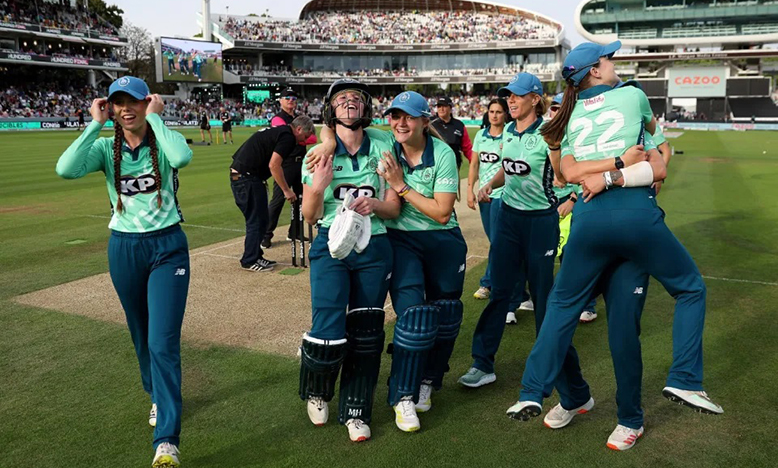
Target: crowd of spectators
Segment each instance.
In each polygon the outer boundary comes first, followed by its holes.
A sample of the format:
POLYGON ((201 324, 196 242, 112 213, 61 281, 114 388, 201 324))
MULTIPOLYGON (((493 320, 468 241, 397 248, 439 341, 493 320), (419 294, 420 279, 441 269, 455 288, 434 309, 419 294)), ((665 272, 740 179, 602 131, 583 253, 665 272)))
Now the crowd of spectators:
POLYGON ((38 25, 45 27, 72 30, 92 30, 111 35, 118 35, 116 29, 93 12, 88 11, 82 1, 75 2, 74 7, 69 0, 59 0, 55 2, 48 2, 32 0, 21 1, 13 0, 0 0, 0 19, 7 23, 20 23, 38 25))
POLYGON ((98 90, 88 86, 61 85, 56 83, 38 82, 40 83, 30 83, 23 86, 8 86, 0 92, 0 118, 64 117, 75 117, 77 109, 81 109, 88 113, 92 100, 101 96, 105 96, 106 89, 98 90))
POLYGON ((541 64, 511 65, 499 68, 427 70, 420 71, 415 68, 379 69, 335 71, 327 71, 279 66, 264 66, 260 67, 245 63, 228 63, 224 65, 228 71, 240 75, 256 76, 337 77, 347 76, 352 77, 404 77, 449 76, 496 75, 513 75, 522 71, 533 73, 553 73, 559 70, 559 66, 555 64, 541 64))
POLYGON ((57 57, 66 57, 73 58, 117 61, 119 60, 113 48, 104 46, 89 46, 71 45, 67 43, 50 43, 45 46, 42 44, 34 44, 31 40, 26 46, 22 44, 18 49, 6 47, 0 47, 0 52, 9 53, 21 53, 31 55, 35 55, 57 57))
POLYGON ((409 11, 360 11, 356 12, 316 12, 299 21, 227 17, 219 17, 222 28, 235 39, 277 42, 352 44, 402 44, 505 41, 554 38, 558 33, 555 27, 520 16, 501 14, 492 15, 461 11, 433 11, 429 12, 409 11))

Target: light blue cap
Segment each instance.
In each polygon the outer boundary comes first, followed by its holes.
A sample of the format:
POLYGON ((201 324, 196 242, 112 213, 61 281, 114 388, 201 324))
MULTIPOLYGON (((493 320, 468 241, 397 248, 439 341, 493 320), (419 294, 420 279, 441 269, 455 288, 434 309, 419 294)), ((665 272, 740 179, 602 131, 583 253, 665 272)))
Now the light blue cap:
POLYGON ((588 73, 592 66, 598 63, 601 57, 611 58, 621 47, 621 41, 616 41, 606 45, 602 45, 589 42, 578 45, 568 54, 564 61, 562 71, 562 75, 565 80, 572 80, 574 85, 578 86, 588 73))
POLYGON ((541 95, 543 92, 543 87, 541 81, 533 74, 525 72, 521 72, 513 77, 507 86, 503 87, 498 90, 497 95, 502 98, 507 98, 512 94, 519 96, 523 96, 530 93, 535 93, 541 95))
POLYGON ((400 110, 405 112, 412 117, 430 117, 432 114, 428 102, 423 96, 416 92, 412 91, 405 91, 394 98, 389 108, 384 113, 384 115, 388 115, 394 110, 400 110))
POLYGON ((553 98, 551 102, 553 104, 557 104, 561 105, 563 101, 563 99, 564 93, 557 93, 553 98))
POLYGON ((144 100, 150 93, 148 86, 144 81, 136 77, 130 76, 124 76, 114 81, 109 87, 108 100, 111 101, 115 94, 121 92, 127 93, 134 98, 140 100, 144 100))

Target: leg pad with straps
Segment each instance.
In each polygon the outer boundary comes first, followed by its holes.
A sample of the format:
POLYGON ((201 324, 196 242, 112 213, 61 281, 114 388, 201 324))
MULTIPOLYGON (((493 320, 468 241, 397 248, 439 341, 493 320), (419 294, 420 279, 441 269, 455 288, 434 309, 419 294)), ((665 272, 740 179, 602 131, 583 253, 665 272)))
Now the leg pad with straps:
POLYGON ((384 324, 385 310, 378 308, 361 308, 350 310, 346 317, 347 350, 342 369, 340 385, 339 410, 338 421, 343 424, 350 419, 355 418, 360 419, 368 425, 371 421, 374 395, 379 373, 382 352, 385 339, 384 324))
POLYGON ((334 396, 335 385, 346 350, 347 342, 346 338, 335 340, 324 340, 311 337, 306 333, 303 338, 301 349, 302 353, 301 362, 299 395, 304 400, 314 397, 319 397, 329 402, 334 396))
POLYGON ((427 363, 423 377, 424 383, 431 385, 437 390, 441 389, 444 374, 450 370, 448 364, 454 349, 455 342, 459 332, 463 318, 463 303, 459 300, 444 299, 436 301, 430 303, 431 306, 437 306, 440 310, 438 331, 434 345, 432 349, 429 353, 427 363))
POLYGON ((407 308, 397 319, 393 341, 393 356, 391 374, 389 380, 388 403, 392 406, 396 405, 403 397, 412 396, 414 402, 418 402, 419 390, 429 351, 433 348, 438 330, 438 322, 439 308, 431 305, 420 305, 407 308))

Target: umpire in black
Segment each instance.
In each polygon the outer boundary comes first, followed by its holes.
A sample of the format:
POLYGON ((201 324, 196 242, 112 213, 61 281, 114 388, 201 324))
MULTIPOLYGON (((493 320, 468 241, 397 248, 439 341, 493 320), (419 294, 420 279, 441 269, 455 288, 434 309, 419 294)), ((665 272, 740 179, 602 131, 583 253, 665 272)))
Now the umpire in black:
POLYGON ((313 122, 306 115, 295 118, 289 125, 272 128, 254 134, 235 152, 230 169, 231 186, 236 204, 243 214, 246 221, 246 235, 243 255, 240 261, 242 268, 251 271, 263 271, 272 269, 275 262, 265 259, 260 243, 268 225, 268 216, 267 179, 272 176, 286 199, 293 203, 298 197, 286 182, 282 166, 286 160, 291 158, 295 149, 315 132, 313 122))
POLYGON ((457 168, 460 168, 462 163, 462 153, 470 162, 472 155, 472 143, 468 133, 463 122, 453 117, 452 112, 453 105, 451 99, 447 97, 440 97, 436 104, 437 117, 429 123, 440 135, 443 139, 452 149, 456 156, 457 168))
MULTIPOLYGON (((317 140, 315 134, 307 140, 301 143, 294 149, 290 158, 284 160, 282 166, 286 182, 298 196, 302 197, 302 178, 301 174, 302 162, 305 155, 307 145, 315 144, 317 140)), ((290 125, 295 118, 301 114, 297 113, 298 96, 291 87, 281 91, 280 102, 281 111, 270 120, 271 127, 290 125)), ((280 186, 275 182, 272 199, 269 204, 269 222, 267 230, 262 241, 262 248, 271 248, 273 233, 277 226, 286 198, 280 186)), ((288 239, 296 239, 298 235, 304 235, 296 232, 298 223, 290 223, 288 234, 288 239)))

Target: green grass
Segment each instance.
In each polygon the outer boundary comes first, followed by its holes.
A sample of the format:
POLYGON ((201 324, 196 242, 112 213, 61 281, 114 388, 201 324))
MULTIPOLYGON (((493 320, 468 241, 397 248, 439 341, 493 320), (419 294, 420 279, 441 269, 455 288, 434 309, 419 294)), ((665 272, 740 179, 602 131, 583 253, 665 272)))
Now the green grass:
MULTIPOLYGON (((522 424, 505 418, 504 411, 516 400, 521 372, 534 338, 531 314, 520 314, 518 325, 507 329, 496 366, 498 382, 475 392, 456 386, 455 379, 468 368, 471 336, 482 306, 471 297, 484 268, 483 264, 468 273, 465 288, 466 317, 442 392, 435 395, 433 412, 423 415, 421 433, 400 434, 385 403, 389 359, 384 359, 375 408, 372 442, 356 445, 348 442, 345 429, 333 422, 322 428, 313 428, 297 395, 298 361, 242 349, 183 346, 184 408, 182 447, 184 467, 480 466, 726 467, 773 467, 778 453, 773 444, 777 415, 774 379, 778 371, 775 308, 778 286, 708 279, 708 311, 705 336, 705 379, 707 391, 726 409, 724 416, 704 416, 667 402, 660 394, 671 359, 672 299, 653 281, 642 322, 646 435, 631 452, 613 454, 604 443, 616 423, 613 372, 608 350, 604 317, 578 330, 575 340, 597 407, 562 431, 551 431, 536 422, 522 424)), ((142 390, 127 327, 15 304, 11 297, 107 271, 106 253, 108 204, 104 180, 97 173, 76 181, 59 180, 53 171, 57 159, 76 133, 0 133, 0 388, 0 468, 28 467, 149 466, 151 433, 145 421, 149 401, 142 390)), ((778 161, 772 151, 778 141, 778 132, 688 132, 671 143, 686 153, 672 159, 668 180, 659 198, 669 224, 707 276, 778 283, 778 244, 774 238, 778 215, 772 188, 778 177, 778 161)), ((226 172, 233 152, 251 130, 236 129, 236 146, 194 147, 195 159, 181 174, 180 201, 188 223, 240 230, 243 220, 232 199, 226 172)), ((240 232, 189 227, 185 227, 192 248, 240 236, 240 232)), ((197 130, 186 130, 187 136, 199 139, 197 130)))

